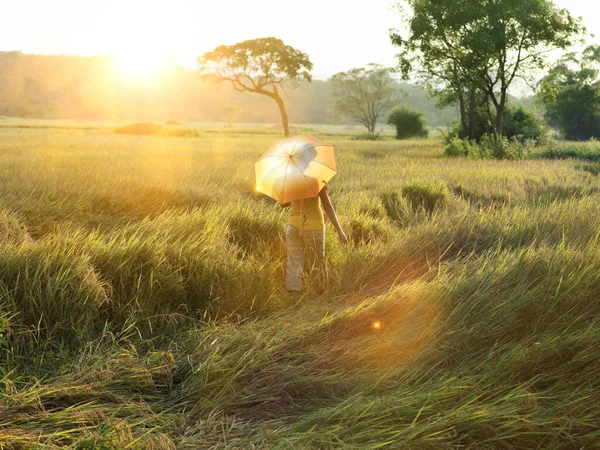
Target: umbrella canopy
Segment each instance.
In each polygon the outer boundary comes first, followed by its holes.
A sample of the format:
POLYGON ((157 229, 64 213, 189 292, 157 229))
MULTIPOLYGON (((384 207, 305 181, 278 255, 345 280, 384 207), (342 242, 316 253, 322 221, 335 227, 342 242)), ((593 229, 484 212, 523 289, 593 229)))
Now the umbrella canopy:
POLYGON ((336 173, 336 167, 333 146, 310 135, 304 134, 299 136, 283 139, 271 146, 260 158, 255 164, 256 180, 256 189, 282 203, 286 203, 307 198, 316 197, 324 186, 336 173))

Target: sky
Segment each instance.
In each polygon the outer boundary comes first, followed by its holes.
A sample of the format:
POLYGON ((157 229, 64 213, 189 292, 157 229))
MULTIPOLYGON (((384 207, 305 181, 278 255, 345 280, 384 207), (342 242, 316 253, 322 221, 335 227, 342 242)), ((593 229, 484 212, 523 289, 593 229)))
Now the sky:
POLYGON ((4 0, 0 17, 0 50, 19 50, 25 53, 94 55, 136 51, 168 51, 179 64, 195 68, 198 56, 220 45, 229 45, 249 39, 272 36, 280 38, 286 43, 308 54, 314 65, 313 74, 317 79, 373 62, 389 65, 394 64, 395 49, 389 41, 389 29, 399 24, 400 14, 391 7, 391 0, 353 1, 349 0, 125 0, 4 0))
MULTIPOLYGON (((370 63, 394 65, 396 49, 389 41, 389 29, 400 26, 401 15, 394 7, 395 0, 111 0, 1 0, 0 31, 0 51, 19 50, 24 53, 85 55, 169 53, 180 64, 195 70, 197 57, 219 45, 229 45, 249 39, 272 36, 280 38, 286 43, 308 54, 314 65, 313 77, 324 79, 335 73, 370 63)), ((595 19, 600 8, 593 0, 555 0, 558 6, 568 8, 575 16, 581 16, 590 33, 600 36, 600 22, 595 19)), ((598 36, 593 41, 600 42, 598 36)))

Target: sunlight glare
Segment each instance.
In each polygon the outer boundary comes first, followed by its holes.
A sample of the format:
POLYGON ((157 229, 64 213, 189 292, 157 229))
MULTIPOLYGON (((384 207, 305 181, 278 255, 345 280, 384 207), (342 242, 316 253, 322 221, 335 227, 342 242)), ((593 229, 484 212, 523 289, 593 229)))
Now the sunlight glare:
POLYGON ((372 327, 376 330, 380 330, 381 328, 381 322, 377 320, 373 322, 372 327))
POLYGON ((144 50, 132 50, 134 49, 121 52, 116 55, 116 59, 119 70, 126 76, 130 78, 143 79, 150 79, 155 78, 165 72, 169 66, 168 58, 166 54, 161 52, 144 50))

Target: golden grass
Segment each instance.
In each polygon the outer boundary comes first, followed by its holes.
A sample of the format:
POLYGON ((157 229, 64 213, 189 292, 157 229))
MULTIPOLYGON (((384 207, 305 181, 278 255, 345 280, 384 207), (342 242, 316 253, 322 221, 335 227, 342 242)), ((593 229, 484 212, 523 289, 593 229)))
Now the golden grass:
POLYGON ((351 243, 345 249, 328 229, 326 244, 330 281, 326 295, 293 304, 283 289, 285 211, 254 191, 253 163, 278 136, 272 132, 204 131, 195 139, 116 135, 112 126, 94 130, 57 128, 0 128, 0 448, 593 448, 600 438, 596 403, 600 401, 599 254, 599 178, 570 160, 491 161, 443 158, 439 140, 355 141, 348 135, 316 128, 312 132, 333 142, 340 171, 330 184, 330 194, 351 243))

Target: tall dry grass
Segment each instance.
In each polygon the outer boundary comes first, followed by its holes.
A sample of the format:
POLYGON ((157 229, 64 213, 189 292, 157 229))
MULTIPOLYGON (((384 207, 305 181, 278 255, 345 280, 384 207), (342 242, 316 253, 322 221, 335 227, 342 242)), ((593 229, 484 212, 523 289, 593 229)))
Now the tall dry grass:
POLYGON ((330 184, 330 194, 351 243, 343 248, 329 229, 326 241, 330 282, 326 295, 293 304, 282 287, 286 251, 282 241, 287 212, 253 190, 253 162, 275 138, 272 134, 230 134, 188 139, 115 135, 109 130, 5 129, 0 132, 0 448, 509 448, 594 448, 599 440, 600 342, 598 299, 600 292, 598 177, 571 160, 496 161, 445 159, 437 140, 365 142, 332 135, 340 171, 330 184))

